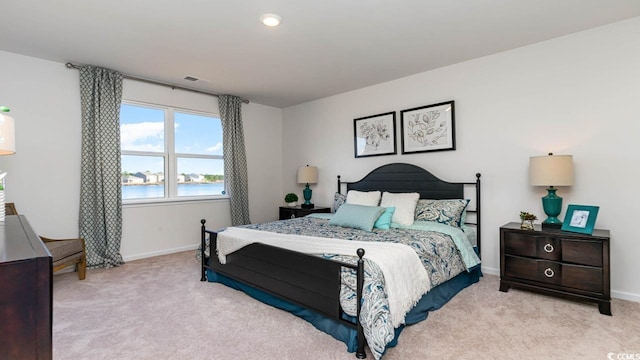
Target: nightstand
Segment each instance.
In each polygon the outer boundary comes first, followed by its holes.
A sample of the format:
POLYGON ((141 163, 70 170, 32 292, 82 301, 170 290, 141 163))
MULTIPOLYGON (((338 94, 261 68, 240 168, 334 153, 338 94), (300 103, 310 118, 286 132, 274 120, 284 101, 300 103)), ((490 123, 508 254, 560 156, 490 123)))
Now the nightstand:
POLYGON ((304 209, 299 205, 294 207, 284 206, 279 207, 279 219, 284 220, 293 218, 302 217, 312 213, 330 213, 331 209, 328 207, 322 207, 316 206, 310 209, 304 209))
POLYGON ((501 262, 500 277, 500 291, 507 292, 511 286, 525 289, 540 293, 559 296, 570 299, 597 302, 601 314, 611 315, 610 278, 609 231, 597 229, 590 235, 567 232, 554 229, 542 229, 537 224, 535 230, 520 230, 520 223, 512 222, 500 227, 500 258, 501 262))

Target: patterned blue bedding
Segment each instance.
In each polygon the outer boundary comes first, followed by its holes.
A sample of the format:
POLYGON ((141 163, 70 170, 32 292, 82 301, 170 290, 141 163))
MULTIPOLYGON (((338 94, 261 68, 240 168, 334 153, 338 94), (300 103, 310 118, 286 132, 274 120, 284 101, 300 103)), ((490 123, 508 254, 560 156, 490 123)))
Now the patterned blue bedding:
MULTIPOLYGON (((371 232, 329 225, 327 219, 307 217, 288 220, 246 225, 240 227, 277 233, 342 239, 347 240, 393 242, 401 243, 409 246, 415 250, 430 277, 432 288, 454 277, 467 269, 458 249, 450 236, 439 232, 408 229, 393 229, 387 230, 375 229, 371 232)), ((384 277, 375 263, 365 259, 365 277, 360 321, 370 349, 376 359, 381 359, 387 344, 394 339, 394 329, 391 322, 385 286, 384 277)), ((356 275, 354 270, 342 268, 341 305, 345 313, 352 316, 356 316, 356 275)), ((349 263, 356 264, 357 256, 341 256, 330 254, 318 254, 321 256, 349 263)))

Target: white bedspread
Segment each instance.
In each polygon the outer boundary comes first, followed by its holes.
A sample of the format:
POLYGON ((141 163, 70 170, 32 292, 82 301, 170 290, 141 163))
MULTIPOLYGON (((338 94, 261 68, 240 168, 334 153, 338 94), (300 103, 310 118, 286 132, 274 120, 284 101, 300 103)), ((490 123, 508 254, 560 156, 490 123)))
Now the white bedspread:
POLYGON ((413 249, 407 245, 395 243, 353 241, 327 238, 282 234, 234 227, 230 227, 217 234, 217 250, 219 259, 222 264, 226 264, 226 255, 238 250, 245 246, 257 242, 309 254, 331 254, 355 256, 358 248, 366 249, 364 257, 376 263, 384 275, 386 289, 393 326, 397 327, 405 322, 405 316, 411 309, 430 288, 430 281, 427 273, 419 258, 413 249))

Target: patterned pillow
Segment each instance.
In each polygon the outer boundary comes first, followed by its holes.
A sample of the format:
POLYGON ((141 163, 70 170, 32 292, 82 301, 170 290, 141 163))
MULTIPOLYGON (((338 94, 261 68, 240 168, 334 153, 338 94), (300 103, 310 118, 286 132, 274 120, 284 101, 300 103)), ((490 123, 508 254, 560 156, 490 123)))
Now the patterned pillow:
POLYGON ((337 212, 338 208, 346 202, 346 195, 342 194, 336 192, 334 196, 334 200, 333 211, 334 213, 337 212))
POLYGON ((452 226, 459 227, 462 225, 462 216, 469 202, 467 199, 452 199, 440 200, 420 199, 417 204, 415 211, 415 221, 433 221, 452 226))

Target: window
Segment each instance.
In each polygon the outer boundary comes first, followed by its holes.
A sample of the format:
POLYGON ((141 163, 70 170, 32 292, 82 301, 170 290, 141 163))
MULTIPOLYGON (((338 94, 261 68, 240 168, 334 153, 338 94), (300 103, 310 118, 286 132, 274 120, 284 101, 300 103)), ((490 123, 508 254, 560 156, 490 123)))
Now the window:
POLYGON ((146 104, 123 102, 120 109, 122 197, 123 200, 149 200, 197 198, 208 198, 225 195, 224 169, 221 122, 219 118, 211 114, 146 104))

